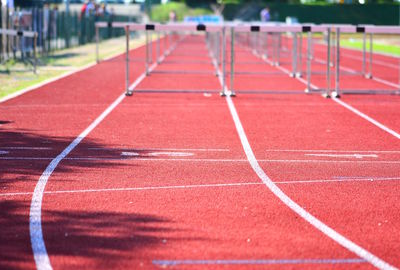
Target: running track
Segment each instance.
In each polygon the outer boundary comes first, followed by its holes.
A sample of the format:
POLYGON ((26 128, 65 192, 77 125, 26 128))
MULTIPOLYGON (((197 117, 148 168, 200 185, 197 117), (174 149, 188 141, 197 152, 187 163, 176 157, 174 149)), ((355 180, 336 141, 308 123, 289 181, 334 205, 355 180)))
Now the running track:
MULTIPOLYGON (((173 52, 147 77, 136 86, 137 91, 132 98, 122 98, 124 84, 123 56, 97 65, 0 104, 0 162, 1 166, 0 223, 0 269, 30 269, 50 266, 56 269, 84 268, 89 269, 169 267, 183 269, 294 269, 366 269, 373 268, 370 256, 361 256, 306 221, 281 201, 267 186, 277 187, 302 209, 345 238, 377 258, 381 267, 400 266, 399 218, 400 140, 393 135, 400 133, 399 96, 343 96, 342 101, 379 122, 393 132, 388 133, 333 100, 314 95, 295 94, 291 95, 245 93, 247 89, 304 91, 304 83, 283 73, 285 64, 279 70, 263 62, 248 50, 242 50, 237 56, 238 60, 254 61, 253 68, 278 73, 267 81, 259 76, 249 75, 237 76, 235 86, 243 92, 235 99, 218 97, 220 85, 204 42, 196 35, 181 41, 173 52), (40 212, 41 222, 37 224, 37 205, 33 193, 48 177, 40 212), (98 125, 87 129, 119 96, 119 102, 98 125), (36 240, 38 227, 42 228, 45 251, 36 240), (163 72, 179 69, 186 60, 185 73, 167 74, 163 72), (63 158, 59 156, 73 140, 74 149, 63 158), (162 93, 162 90, 196 90, 191 93, 162 93), (31 246, 32 229, 36 259, 36 266, 31 246), (50 174, 49 164, 57 165, 50 174), (80 141, 75 140, 80 134, 86 136, 80 141)), ((145 67, 133 61, 131 68, 134 78, 139 78, 145 67)), ((144 47, 131 51, 131 58, 144 56, 144 47)), ((369 83, 366 79, 358 78, 355 83, 369 83)), ((243 64, 238 67, 245 71, 249 69, 243 64)))

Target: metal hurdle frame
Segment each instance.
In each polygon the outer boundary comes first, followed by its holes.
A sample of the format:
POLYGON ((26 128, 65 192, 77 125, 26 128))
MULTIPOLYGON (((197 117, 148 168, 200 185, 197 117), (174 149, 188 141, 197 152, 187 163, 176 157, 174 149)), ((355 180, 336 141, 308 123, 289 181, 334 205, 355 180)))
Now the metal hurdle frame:
MULTIPOLYGON (((303 34, 311 31, 311 27, 298 24, 291 25, 273 24, 239 24, 241 25, 232 26, 234 33, 266 33, 268 38, 268 34, 272 34, 273 57, 271 57, 272 61, 268 60, 269 59, 262 54, 260 55, 253 50, 253 52, 259 56, 265 61, 270 64, 274 66, 279 66, 280 56, 280 37, 282 33, 288 32, 293 34, 292 62, 292 71, 289 75, 292 77, 302 77, 301 65, 302 67, 302 57, 300 56, 302 53, 302 46, 298 46, 297 38, 299 33, 303 34)), ((231 63, 231 86, 233 85, 234 69, 234 58, 232 58, 231 63)), ((308 53, 308 57, 311 53, 310 47, 311 43, 309 37, 308 53)), ((307 75, 310 80, 311 65, 309 65, 307 75)), ((313 58, 309 57, 307 58, 311 60, 313 58)), ((233 87, 230 91, 234 91, 233 87)), ((231 48, 233 49, 233 42, 231 48)), ((232 56, 234 54, 233 50, 232 52, 232 56)), ((323 30, 327 30, 324 27, 323 30)), ((318 28, 317 30, 322 28, 318 28)))
MULTIPOLYGON (((376 26, 368 25, 364 26, 346 25, 331 25, 297 24, 293 25, 273 24, 246 24, 226 23, 222 25, 212 25, 185 23, 151 24, 144 24, 115 22, 111 24, 100 22, 96 24, 96 40, 98 44, 98 27, 124 27, 126 32, 126 94, 132 96, 133 90, 129 88, 129 31, 144 31, 146 35, 146 75, 150 75, 151 52, 150 48, 152 41, 149 37, 149 32, 156 32, 157 36, 156 51, 156 62, 160 63, 160 32, 168 33, 164 43, 171 39, 170 32, 193 32, 202 31, 206 32, 207 44, 222 85, 221 96, 231 95, 235 96, 234 84, 235 68, 235 33, 248 33, 249 49, 255 54, 271 65, 279 65, 279 38, 282 33, 288 32, 293 34, 292 69, 289 75, 293 77, 302 77, 302 37, 305 32, 307 36, 306 71, 306 93, 321 93, 326 97, 334 97, 339 98, 342 94, 355 93, 364 93, 360 90, 344 90, 340 88, 341 71, 340 60, 341 54, 340 49, 340 37, 342 33, 362 33, 365 37, 369 35, 370 48, 368 61, 366 55, 366 44, 363 45, 363 54, 361 74, 366 78, 372 79, 373 49, 373 35, 385 33, 390 34, 400 34, 400 26, 376 26), (314 58, 312 33, 324 33, 326 37, 327 52, 326 59, 326 87, 321 89, 313 88, 311 82, 311 66, 314 58), (267 33, 266 38, 271 34, 273 54, 270 61, 258 44, 262 33, 267 33), (226 69, 227 59, 226 54, 227 30, 230 35, 231 52, 230 63, 230 92, 226 86, 226 69), (250 33, 256 33, 256 42, 251 42, 250 33), (215 32, 214 39, 209 38, 209 32, 215 32), (331 86, 331 79, 334 75, 334 87, 331 86), (368 74, 365 70, 369 59, 368 74), (297 41, 300 34, 300 47, 297 41), (222 71, 218 71, 220 63, 222 71)), ((399 94, 400 90, 390 91, 383 90, 383 92, 399 94)), ((164 51, 163 56, 170 54, 170 48, 164 51)), ((97 44, 96 51, 96 59, 99 61, 97 44)))
MULTIPOLYGON (((138 31, 145 31, 146 37, 146 42, 145 73, 147 77, 151 74, 151 70, 150 65, 152 61, 151 51, 150 47, 152 42, 149 33, 156 32, 158 37, 160 32, 168 33, 168 39, 170 39, 171 33, 178 33, 187 32, 191 33, 198 32, 214 32, 218 33, 222 32, 224 36, 223 26, 219 25, 208 25, 204 24, 182 23, 169 23, 167 24, 129 24, 125 26, 126 31, 128 32, 133 30, 138 31)), ((164 55, 160 56, 160 41, 158 38, 156 45, 156 62, 159 63, 162 61, 161 58, 164 58, 169 55, 172 51, 183 38, 181 36, 176 43, 170 44, 170 48, 164 50, 163 54, 164 55)), ((130 97, 133 93, 133 89, 129 88, 129 71, 127 71, 126 74, 126 95, 130 97)), ((223 63, 223 70, 222 74, 223 82, 222 93, 224 92, 225 84, 225 66, 223 63)), ((129 70, 129 53, 128 55, 129 48, 127 48, 126 53, 126 66, 127 70, 129 70)), ((129 37, 129 33, 125 35, 128 40, 129 37)), ((222 42, 223 46, 225 46, 225 42, 222 42)), ((225 56, 223 52, 223 58, 225 58, 226 54, 225 56)))
POLYGON ((23 31, 19 30, 7 29, 0 28, 0 35, 7 35, 22 38, 26 37, 33 38, 33 73, 36 74, 37 74, 37 43, 38 33, 34 31, 23 31))
MULTIPOLYGON (((339 97, 343 94, 400 94, 400 72, 399 75, 399 83, 397 86, 398 90, 344 90, 340 89, 340 33, 363 33, 363 48, 362 53, 363 57, 362 62, 362 68, 361 75, 367 79, 373 79, 372 71, 373 61, 373 38, 374 34, 400 34, 400 26, 375 26, 371 25, 355 26, 342 26, 338 25, 334 27, 336 34, 336 54, 335 83, 335 91, 331 93, 333 97, 339 97), (366 36, 369 35, 370 48, 369 53, 368 74, 366 68, 367 64, 366 49, 366 36)), ((399 73, 400 71, 400 65, 399 67, 399 73)))

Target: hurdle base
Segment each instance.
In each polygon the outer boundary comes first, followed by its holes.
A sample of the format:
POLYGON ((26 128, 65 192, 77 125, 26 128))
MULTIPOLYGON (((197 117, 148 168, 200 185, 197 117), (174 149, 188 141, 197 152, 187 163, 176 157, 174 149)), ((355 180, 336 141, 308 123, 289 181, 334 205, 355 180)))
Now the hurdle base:
POLYGON ((336 98, 341 98, 341 96, 338 92, 334 91, 333 93, 332 91, 331 97, 336 98))
POLYGON ((325 98, 331 98, 331 96, 327 93, 325 93, 321 95, 325 98))

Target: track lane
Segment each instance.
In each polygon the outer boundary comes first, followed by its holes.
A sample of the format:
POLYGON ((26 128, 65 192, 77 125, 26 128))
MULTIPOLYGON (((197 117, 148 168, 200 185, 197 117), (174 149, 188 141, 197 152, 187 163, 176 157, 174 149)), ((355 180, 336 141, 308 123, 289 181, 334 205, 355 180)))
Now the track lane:
MULTIPOLYGON (((226 189, 181 189, 149 190, 137 193, 107 193, 100 197, 89 193, 79 195, 79 203, 71 193, 62 199, 46 196, 44 200, 44 225, 45 237, 51 259, 55 267, 72 268, 77 263, 90 267, 120 267, 126 265, 146 266, 150 267, 155 259, 197 258, 212 257, 216 259, 255 256, 302 258, 311 256, 321 258, 353 258, 354 255, 318 233, 309 225, 301 220, 266 190, 246 185, 237 190, 233 186, 226 189), (112 217, 119 216, 129 217, 125 224, 134 228, 137 221, 139 228, 128 232, 111 222, 112 217), (95 220, 103 225, 95 233, 85 228, 95 220), (61 222, 58 213, 64 213, 68 218, 69 222, 61 222), (71 253, 78 254, 73 261, 64 259, 71 253), (85 252, 79 253, 81 241, 85 243, 85 252), (75 240, 68 241, 70 230, 75 240), (54 222, 61 225, 54 232, 54 222), (101 250, 98 243, 105 243, 105 247, 101 250), (254 243, 254 248, 248 249, 249 243, 254 243), (266 229, 277 233, 265 234, 266 229), (130 220, 132 216, 146 217, 130 220), (119 250, 117 255, 109 247, 119 250), (57 241, 64 235, 66 241, 57 241), (300 222, 299 226, 293 226, 293 222, 300 222), (118 239, 111 244, 108 239, 118 239), (321 253, 315 253, 316 245, 321 253), (233 242, 234 250, 229 250, 233 242), (250 209, 252 214, 245 214, 250 209), (125 241, 120 243, 121 236, 125 241)), ((228 152, 211 154, 217 157, 244 157, 233 125, 224 101, 215 95, 194 94, 190 95, 134 94, 133 98, 127 99, 86 139, 95 139, 108 144, 105 148, 152 149, 164 148, 183 149, 229 149, 228 152), (142 104, 161 104, 146 107, 142 104), (207 106, 199 106, 206 100, 207 106)), ((116 183, 122 185, 135 184, 154 186, 183 184, 216 183, 230 183, 231 174, 235 175, 235 181, 247 183, 255 177, 248 164, 188 163, 163 161, 158 164, 144 162, 117 165, 111 162, 98 173, 98 181, 89 181, 90 188, 108 187, 116 183)), ((83 169, 76 175, 72 174, 70 182, 74 181, 77 188, 85 188, 94 170, 83 169)), ((49 183, 49 190, 63 189, 65 175, 56 171, 49 183)), ((193 81, 182 76, 181 86, 193 87, 193 81)), ((219 81, 211 75, 210 80, 217 86, 219 81)), ((253 268, 254 265, 242 265, 238 268, 253 268)), ((293 264, 286 264, 279 267, 293 268, 293 264)), ((77 153, 86 152, 78 146, 77 153)), ((70 161, 61 162, 61 168, 70 161)), ((359 267, 355 264, 349 267, 359 267)))
MULTIPOLYGON (((229 187, 179 188, 114 192, 99 194, 87 193, 46 196, 44 203, 44 232, 50 256, 55 268, 72 268, 76 263, 90 268, 123 267, 130 265, 151 267, 153 259, 205 259, 288 258, 354 258, 352 254, 338 246, 328 239, 319 235, 310 225, 300 220, 266 190, 257 186, 227 186, 229 187), (143 216, 163 222, 139 221, 139 229, 126 232, 117 225, 100 227, 93 234, 86 230, 87 225, 77 217, 84 216, 90 224, 94 218, 101 224, 109 224, 113 215, 120 216, 143 216), (72 218, 68 223, 57 222, 57 213, 62 213, 72 218), (75 261, 67 261, 64 257, 77 249, 75 261), (64 241, 57 241, 66 231, 68 235, 64 241), (56 232, 53 228, 54 222, 60 223, 56 232), (105 243, 105 248, 100 248, 97 240, 105 243), (118 249, 119 253, 109 252, 108 248, 118 249), (301 223, 294 228, 292 222, 301 223), (113 245, 110 239, 117 239, 113 245), (82 242, 86 243, 83 247, 78 244, 82 242), (85 248, 88 252, 78 252, 85 248), (319 252, 314 253, 317 245, 319 252), (126 237, 133 234, 132 239, 126 237)), ((124 101, 87 139, 106 140, 123 148, 142 148, 204 149, 208 147, 229 150, 221 153, 195 153, 199 155, 223 157, 244 157, 239 144, 232 143, 237 140, 232 124, 224 119, 229 116, 223 100, 219 96, 206 97, 199 95, 167 95, 135 94, 134 98, 124 101), (125 125, 119 127, 119 132, 111 137, 110 130, 127 115, 128 109, 135 117, 125 119, 125 125), (136 102, 143 104, 152 99, 163 100, 157 108, 134 106, 136 102), (208 106, 197 106, 202 101, 207 102, 208 106), (176 106, 169 106, 172 101, 176 106)), ((133 162, 128 164, 112 162, 97 173, 84 169, 68 175, 56 172, 49 183, 48 190, 59 190, 65 187, 65 179, 71 188, 85 189, 135 186, 135 187, 154 186, 197 185, 213 183, 247 183, 253 174, 247 163, 240 164, 197 163, 169 161, 151 162, 133 162)), ((135 221, 127 221, 122 227, 135 226, 135 221)), ((238 268, 253 268, 253 265, 243 265, 238 268)), ((78 147, 76 154, 87 151, 78 147)), ((62 166, 72 161, 63 161, 62 166)), ((289 264, 280 267, 294 267, 289 264)))
MULTIPOLYGON (((35 90, 0 104, 1 118, 0 134, 1 138, 0 149, 6 148, 7 154, 2 154, 0 158, 15 157, 44 157, 53 158, 63 149, 107 106, 109 102, 124 90, 123 82, 124 74, 119 67, 123 64, 123 55, 45 85, 35 90), (102 76, 98 76, 101 72, 102 76)), ((2 196, 1 202, 4 215, 2 220, 1 251, 2 257, 0 264, 3 268, 21 267, 28 269, 34 268, 32 253, 29 241, 29 198, 13 198, 2 196), (14 243, 11 249, 9 242, 14 243)), ((31 192, 34 188, 39 177, 48 164, 50 160, 30 159, 26 160, 0 159, 1 173, 2 193, 15 192, 31 192)), ((130 53, 132 57, 139 57, 144 51, 142 47, 130 53)), ((133 73, 139 72, 141 68, 136 64, 132 63, 133 73)), ((96 142, 87 142, 90 147, 101 146, 96 142)), ((74 166, 70 168, 65 167, 66 170, 75 170, 74 166)), ((86 162, 87 167, 93 162, 86 162)))
MULTIPOLYGON (((370 150, 380 151, 400 150, 400 143, 397 139, 328 100, 322 100, 314 104, 309 101, 322 97, 288 96, 284 102, 279 96, 260 96, 250 102, 239 99, 235 101, 245 129, 258 159, 262 159, 271 154, 265 149, 286 149, 293 150, 298 159, 304 159, 310 151, 333 161, 327 164, 317 162, 320 157, 308 158, 317 160, 312 163, 294 163, 289 161, 280 163, 260 164, 263 168, 274 181, 290 181, 290 179, 332 179, 340 177, 356 178, 361 177, 398 177, 398 165, 394 164, 378 165, 353 162, 343 164, 339 161, 353 159, 357 157, 344 157, 343 149, 350 153, 362 153, 367 154, 370 150), (326 150, 330 150, 334 157, 326 157, 326 150)), ((393 235, 399 226, 393 206, 396 202, 398 195, 398 183, 393 181, 387 182, 359 182, 355 181, 343 183, 339 182, 331 182, 327 185, 322 181, 315 185, 285 185, 281 187, 291 197, 331 227, 382 258, 396 265, 400 264, 396 256, 400 247, 393 239, 393 235), (383 220, 391 220, 384 231, 376 232, 376 225, 383 220), (371 192, 380 195, 371 197, 371 192)), ((277 151, 274 155, 284 160, 287 154, 277 151)), ((394 159, 399 160, 396 155, 394 159)))

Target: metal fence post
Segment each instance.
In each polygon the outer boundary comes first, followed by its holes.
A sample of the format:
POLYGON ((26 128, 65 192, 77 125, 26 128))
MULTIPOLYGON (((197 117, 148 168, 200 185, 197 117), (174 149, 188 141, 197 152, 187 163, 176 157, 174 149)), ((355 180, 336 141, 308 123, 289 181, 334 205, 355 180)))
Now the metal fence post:
POLYGON ((369 42, 370 46, 369 55, 370 53, 369 58, 369 73, 365 76, 369 79, 373 78, 372 77, 372 69, 373 65, 372 67, 373 61, 373 33, 370 33, 369 38, 370 39, 369 42))
POLYGON ((159 61, 160 55, 160 33, 161 32, 157 31, 157 37, 156 52, 156 63, 158 64, 161 62, 159 61))
POLYGON ((235 44, 235 34, 234 27, 231 27, 231 59, 230 76, 230 91, 231 91, 230 95, 232 96, 236 96, 234 89, 234 70, 235 52, 234 48, 235 44))
POLYGON ((297 33, 293 32, 292 34, 293 36, 292 43, 292 73, 290 75, 291 77, 295 77, 297 72, 297 33))
POLYGON ((305 91, 307 93, 309 93, 311 90, 311 70, 312 52, 312 32, 310 31, 306 34, 308 35, 307 38, 307 87, 305 91))
POLYGON ((340 98, 340 88, 339 84, 340 80, 340 28, 338 28, 340 27, 336 28, 336 57, 335 76, 335 92, 332 93, 332 96, 338 98, 340 98))
POLYGON ((299 36, 299 54, 298 52, 299 57, 298 60, 299 60, 296 76, 298 77, 302 77, 302 57, 303 41, 303 35, 300 31, 299 36))
POLYGON ((363 53, 362 70, 362 75, 365 76, 366 76, 366 34, 364 30, 363 35, 363 53))
POLYGON ((222 87, 221 96, 226 96, 226 80, 225 82, 226 76, 226 71, 225 67, 226 61, 226 42, 225 27, 223 27, 222 30, 222 64, 221 62, 222 68, 222 87))
POLYGON ((149 37, 148 30, 145 30, 146 48, 146 55, 145 59, 146 58, 145 62, 146 76, 150 75, 149 74, 149 37))
POLYGON ((131 96, 133 92, 133 90, 130 90, 129 87, 129 61, 130 63, 129 54, 129 26, 125 26, 126 38, 126 94, 127 96, 131 96))
POLYGON ((327 81, 326 90, 324 94, 323 95, 324 97, 329 98, 330 96, 330 88, 331 80, 330 71, 331 53, 331 29, 329 28, 327 28, 327 59, 326 63, 327 71, 326 69, 327 75, 327 81))

